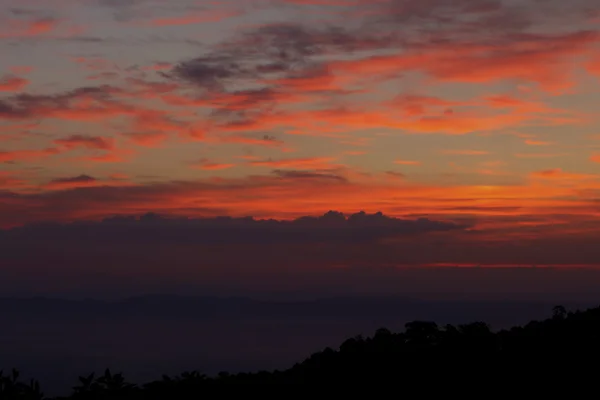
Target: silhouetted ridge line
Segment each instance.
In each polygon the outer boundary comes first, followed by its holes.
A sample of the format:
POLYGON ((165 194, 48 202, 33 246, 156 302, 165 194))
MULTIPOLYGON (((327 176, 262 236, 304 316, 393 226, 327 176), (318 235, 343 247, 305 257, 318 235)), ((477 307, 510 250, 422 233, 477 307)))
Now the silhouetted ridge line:
MULTIPOLYGON (((385 328, 378 329, 372 337, 366 338, 359 336, 345 340, 337 350, 327 348, 283 371, 230 374, 224 371, 213 377, 194 371, 173 377, 165 376, 161 379, 141 385, 128 383, 122 374, 114 374, 108 369, 101 375, 82 375, 71 396, 54 399, 182 399, 207 394, 205 386, 219 384, 332 384, 338 385, 402 383, 403 388, 418 388, 425 378, 430 382, 448 382, 456 388, 476 381, 478 385, 496 384, 501 380, 504 389, 541 384, 551 376, 560 376, 560 381, 552 384, 574 384, 584 373, 597 372, 598 364, 585 362, 596 360, 600 354, 600 308, 571 312, 560 306, 555 306, 550 318, 494 333, 485 322, 476 322, 455 326, 451 325, 441 326, 429 321, 414 321, 406 324, 404 332, 394 333, 385 328)), ((18 371, 0 374, 0 399, 40 400, 44 398, 39 384, 34 380, 26 382, 21 380, 18 371)))

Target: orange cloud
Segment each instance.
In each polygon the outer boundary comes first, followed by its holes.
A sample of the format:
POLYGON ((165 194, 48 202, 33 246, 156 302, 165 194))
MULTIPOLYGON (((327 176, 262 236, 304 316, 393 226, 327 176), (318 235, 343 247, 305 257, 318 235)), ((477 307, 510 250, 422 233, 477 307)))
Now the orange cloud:
POLYGON ((406 160, 396 160, 395 159, 394 164, 403 165, 413 165, 411 166, 421 165, 421 163, 420 161, 406 160))
POLYGON ((453 114, 452 107, 458 106, 469 105, 469 102, 448 100, 432 96, 414 95, 402 95, 397 97, 387 104, 393 108, 400 108, 407 117, 412 117, 423 116, 427 114, 433 113, 449 115, 453 114))
POLYGON ((516 153, 514 156, 518 158, 550 158, 561 157, 571 155, 568 153, 516 153))
POLYGON ((151 71, 164 71, 173 68, 173 64, 166 62, 159 62, 161 63, 157 63, 150 65, 144 66, 143 65, 142 70, 151 71))
POLYGON ((37 96, 25 94, 10 98, 5 102, 7 108, 2 110, 0 116, 6 119, 26 120, 30 119, 49 118, 77 121, 95 121, 122 116, 135 116, 149 112, 148 110, 107 100, 106 96, 108 91, 116 89, 105 86, 94 88, 86 88, 56 96, 37 96))
MULTIPOLYGON (((8 76, 0 80, 0 89, 8 93, 0 102, 1 121, 39 124, 26 135, 9 126, 11 140, 26 138, 32 148, 0 152, 0 162, 33 161, 61 153, 60 162, 125 163, 135 156, 154 157, 158 152, 136 146, 158 149, 168 140, 178 139, 185 152, 218 147, 215 153, 225 161, 239 154, 239 146, 247 153, 239 165, 261 167, 273 170, 264 177, 241 167, 222 175, 237 176, 234 180, 216 176, 206 181, 141 186, 123 191, 136 200, 114 199, 114 209, 93 198, 84 198, 74 211, 62 211, 69 217, 98 216, 114 212, 160 210, 177 213, 192 209, 282 217, 320 213, 326 208, 381 210, 393 214, 433 214, 481 218, 512 217, 525 225, 532 214, 547 222, 567 213, 571 216, 598 213, 589 199, 598 198, 598 186, 593 174, 570 173, 558 168, 530 173, 525 159, 560 157, 568 153, 517 153, 510 172, 500 170, 501 163, 462 158, 466 166, 448 171, 427 171, 427 184, 415 185, 398 172, 377 170, 387 163, 408 166, 422 164, 403 151, 406 160, 369 162, 384 145, 386 154, 403 139, 420 152, 436 143, 437 135, 473 135, 445 141, 433 150, 439 155, 484 156, 491 153, 476 148, 498 149, 494 158, 507 157, 504 138, 494 133, 509 128, 528 133, 530 126, 549 126, 593 122, 594 115, 568 98, 546 96, 572 84, 581 65, 596 74, 598 64, 593 52, 598 40, 597 32, 526 33, 503 21, 490 36, 466 37, 478 25, 451 17, 453 24, 441 19, 429 34, 397 38, 396 31, 385 37, 348 24, 329 30, 328 25, 308 27, 293 23, 255 25, 213 46, 208 45, 196 59, 162 62, 139 58, 140 65, 120 65, 125 61, 91 57, 72 58, 94 79, 118 78, 105 85, 85 86, 56 93, 44 93, 49 82, 40 82, 40 92, 18 93, 27 88, 28 79, 8 76), (346 145, 368 148, 371 158, 353 158, 353 163, 366 162, 354 170, 336 163, 336 157, 315 156, 334 145, 334 155, 361 155, 366 151, 345 151, 346 145), (272 154, 293 151, 302 151, 303 157, 278 159, 272 154), (488 83, 514 88, 514 92, 498 93, 488 83), (397 138, 403 134, 431 134, 430 138, 397 138), (88 135, 54 136, 63 132, 95 132, 88 135), (575 109, 566 111, 551 105, 562 102, 575 109), (81 122, 94 122, 94 126, 81 128, 81 122)), ((18 20, 23 24, 6 27, 22 37, 58 36, 64 21, 40 20, 34 23, 18 20)), ((152 27, 196 24, 228 17, 226 12, 211 12, 153 19, 144 23, 152 27)), ((107 194, 91 180, 76 182, 52 182, 41 186, 45 191, 62 185, 61 196, 70 205, 69 188, 77 187, 85 193, 107 194)), ((422 18, 432 18, 439 6, 449 2, 438 1, 394 11, 403 18, 413 10, 422 18)), ((202 160, 193 167, 211 171, 227 170, 239 164, 202 160)), ((517 140, 529 146, 561 145, 520 133, 517 140)), ((308 0, 314 5, 371 5, 368 1, 308 0)), ((90 174, 105 176, 110 166, 85 165, 90 174)), ((76 75, 59 84, 70 88, 76 75)), ((422 162, 434 169, 437 163, 423 158, 422 162)), ((587 143, 574 141, 572 148, 583 148, 587 143)), ((143 174, 135 164, 128 173, 143 174)), ((471 22, 472 13, 460 14, 471 22)), ((180 180, 176 170, 169 179, 180 180)), ((12 181, 29 179, 11 175, 12 181)), ((55 159, 43 166, 52 169, 55 159)), ((377 7, 378 17, 387 16, 377 7)), ((600 163, 598 154, 589 159, 600 163)), ((354 13, 343 9, 344 17, 354 13)), ((564 130, 577 137, 576 130, 564 130)))
POLYGON ((67 190, 79 188, 110 186, 131 186, 131 184, 126 182, 122 177, 112 178, 108 181, 103 181, 88 175, 83 174, 78 176, 63 178, 56 178, 43 185, 43 189, 52 191, 61 190, 67 190))
POLYGON ((330 162, 335 161, 335 158, 329 157, 308 157, 306 158, 295 158, 275 160, 270 160, 250 161, 249 164, 253 166, 257 166, 279 168, 304 168, 319 169, 332 167, 331 166, 330 162))
POLYGON ((30 84, 29 80, 16 76, 7 75, 0 79, 0 92, 17 92, 22 90, 30 84))
POLYGON ((66 178, 58 178, 51 181, 44 185, 45 189, 53 190, 60 189, 68 189, 82 187, 98 186, 98 180, 94 178, 87 175, 81 175, 76 177, 66 178))
POLYGON ((525 144, 533 146, 548 146, 553 144, 552 142, 535 140, 527 139, 529 140, 525 140, 525 144))
POLYGON ((104 71, 110 69, 116 68, 115 63, 105 59, 101 58, 74 57, 72 57, 71 60, 76 63, 83 66, 85 69, 93 71, 104 71))
POLYGON ((203 159, 198 162, 191 165, 193 167, 191 168, 196 168, 204 170, 213 171, 228 169, 235 167, 235 164, 227 163, 223 163, 213 162, 207 159, 203 159))
POLYGON ((62 25, 62 21, 52 18, 40 18, 38 19, 29 20, 21 19, 11 19, 4 21, 0 29, 0 39, 5 38, 37 38, 47 36, 57 36, 67 37, 79 32, 83 29, 76 27, 68 28, 62 25))
POLYGON ((559 168, 553 169, 538 171, 531 173, 531 177, 535 178, 548 179, 574 180, 581 180, 598 179, 600 176, 598 175, 590 174, 568 173, 559 168))
POLYGON ((600 77, 600 57, 595 57, 589 61, 586 65, 586 68, 589 73, 598 77, 600 77))
POLYGON ((45 158, 50 156, 55 155, 60 153, 59 149, 55 148, 48 148, 40 150, 22 150, 4 151, 0 151, 0 162, 9 162, 16 161, 33 160, 45 158))
MULTIPOLYGON (((93 218, 124 213, 138 213, 150 211, 179 215, 190 215, 190 210, 198 209, 198 215, 210 215, 210 210, 214 210, 214 215, 253 215, 266 218, 289 218, 304 215, 322 214, 324 209, 335 208, 344 212, 364 210, 370 212, 381 210, 389 215, 432 215, 460 217, 477 215, 487 218, 511 217, 518 220, 536 217, 539 221, 552 220, 553 215, 567 215, 570 219, 598 214, 594 194, 586 195, 586 190, 598 190, 600 185, 592 180, 582 179, 574 181, 569 185, 553 185, 548 179, 532 180, 526 184, 512 185, 425 185, 399 179, 390 182, 388 176, 366 178, 361 182, 342 179, 312 179, 304 172, 229 179, 220 178, 204 181, 163 183, 121 188, 117 191, 99 188, 84 188, 72 195, 67 191, 59 197, 15 197, 11 204, 33 208, 26 215, 10 214, 12 223, 42 216, 69 220, 75 218, 93 218)), ((14 206, 4 205, 4 215, 14 206)))
POLYGON ((231 143, 249 145, 254 145, 268 147, 280 147, 284 145, 284 142, 273 137, 268 135, 263 135, 263 137, 257 138, 238 135, 231 135, 227 136, 210 137, 205 140, 212 141, 222 143, 231 143))
POLYGON ((160 146, 160 145, 169 138, 168 134, 164 132, 133 132, 133 133, 124 134, 130 141, 140 146, 155 148, 160 146))
POLYGON ((130 180, 130 179, 129 175, 122 173, 114 173, 109 175, 109 179, 114 180, 122 181, 126 181, 130 180))
POLYGON ((522 36, 513 40, 495 42, 493 46, 474 43, 448 44, 420 46, 418 51, 395 55, 374 56, 357 60, 332 62, 329 68, 338 73, 350 74, 356 77, 375 74, 384 75, 399 71, 406 71, 410 70, 423 72, 440 81, 471 83, 483 83, 507 80, 518 80, 534 82, 549 90, 561 89, 572 85, 573 59, 590 53, 599 38, 597 32, 580 31, 571 33, 548 35, 536 35, 522 36))
POLYGON ((101 150, 111 150, 115 149, 115 142, 113 138, 108 138, 95 136, 73 135, 71 136, 54 140, 54 144, 59 146, 63 146, 70 150, 78 148, 94 149, 101 150))
POLYGON ((26 31, 26 36, 36 36, 50 32, 56 29, 57 24, 57 20, 46 19, 38 20, 30 22, 28 27, 26 31))
POLYGON ((174 134, 182 138, 197 140, 204 140, 205 134, 203 130, 198 128, 191 123, 179 121, 172 118, 163 112, 147 110, 148 111, 140 111, 133 119, 131 125, 131 133, 124 134, 131 140, 138 145, 149 147, 157 146, 174 134))
POLYGON ((314 71, 309 71, 295 76, 265 81, 265 84, 272 85, 281 89, 286 90, 299 91, 304 93, 308 92, 331 91, 338 91, 343 90, 346 82, 340 82, 340 77, 337 77, 328 71, 316 70, 314 71))
POLYGON ((135 155, 135 152, 131 150, 120 149, 118 150, 114 150, 109 152, 105 152, 98 155, 90 155, 79 157, 74 158, 73 161, 80 161, 98 163, 120 163, 128 161, 131 156, 135 155))
POLYGON ((15 173, 3 172, 0 171, 0 190, 18 190, 28 186, 26 181, 18 177, 15 173))
MULTIPOLYGON (((480 108, 486 104, 471 102, 468 109, 449 112, 446 108, 436 114, 429 108, 423 105, 418 105, 419 111, 409 111, 410 116, 403 118, 395 110, 397 102, 392 102, 372 110, 364 108, 340 108, 305 111, 282 111, 270 114, 258 115, 251 119, 218 126, 218 129, 226 131, 255 131, 275 129, 285 127, 290 129, 285 133, 296 134, 307 134, 317 136, 344 136, 337 134, 331 135, 332 128, 336 132, 347 130, 382 128, 406 131, 404 133, 422 133, 427 134, 436 133, 460 135, 484 131, 494 131, 533 121, 537 124, 546 125, 566 124, 579 121, 579 119, 554 110, 547 115, 529 114, 534 111, 544 109, 539 106, 532 107, 528 104, 517 112, 511 113, 498 113, 489 108, 480 108), (474 104, 479 105, 479 109, 473 108, 474 104)), ((436 104, 431 97, 427 104, 436 104)), ((436 99, 443 104, 443 99, 436 99)))
POLYGON ((491 154, 489 152, 484 150, 479 150, 465 149, 463 150, 459 149, 457 150, 442 150, 441 153, 451 155, 471 155, 475 156, 491 154))

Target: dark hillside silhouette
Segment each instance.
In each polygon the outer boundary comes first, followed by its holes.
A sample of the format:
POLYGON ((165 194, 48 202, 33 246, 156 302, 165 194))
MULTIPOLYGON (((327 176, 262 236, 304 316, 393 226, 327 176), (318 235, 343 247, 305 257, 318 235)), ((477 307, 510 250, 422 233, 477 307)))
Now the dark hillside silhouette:
MULTIPOLYGON (((430 390, 422 382, 450 385, 457 388, 463 385, 499 385, 505 389, 536 385, 574 385, 585 376, 594 376, 598 369, 597 361, 600 355, 600 307, 583 311, 567 312, 563 306, 556 306, 552 311, 552 317, 542 321, 532 321, 524 326, 493 332, 485 322, 476 322, 456 326, 450 325, 440 326, 430 321, 414 321, 406 324, 404 332, 394 333, 385 328, 378 329, 372 337, 366 338, 359 336, 344 341, 337 351, 329 347, 284 371, 230 374, 225 371, 212 378, 196 371, 186 372, 174 377, 164 376, 158 380, 140 385, 127 382, 123 375, 109 370, 98 376, 92 374, 81 376, 70 396, 55 399, 185 399, 209 393, 206 386, 228 384, 311 384, 344 386, 366 384, 371 385, 402 384, 403 389, 430 390)), ((22 382, 17 371, 0 374, 0 399, 40 400, 44 398, 38 383, 34 380, 22 382)))
POLYGON ((11 343, 0 348, 0 370, 10 371, 14 367, 19 369, 24 377, 37 378, 47 396, 69 395, 78 376, 93 371, 100 373, 108 366, 115 372, 122 372, 130 382, 148 382, 163 374, 176 375, 182 371, 197 370, 211 377, 224 370, 230 373, 283 370, 313 353, 327 347, 337 348, 348 336, 359 334, 370 336, 382 325, 395 333, 404 330, 405 323, 418 319, 438 322, 439 326, 467 324, 471 321, 486 321, 495 331, 525 324, 532 319, 544 319, 556 303, 563 303, 569 310, 594 308, 596 301, 573 302, 568 296, 561 296, 560 301, 494 301, 483 298, 460 300, 460 295, 450 294, 446 300, 392 296, 336 296, 325 298, 227 298, 204 296, 149 295, 119 300, 84 300, 52 298, 0 298, 0 343, 11 343))

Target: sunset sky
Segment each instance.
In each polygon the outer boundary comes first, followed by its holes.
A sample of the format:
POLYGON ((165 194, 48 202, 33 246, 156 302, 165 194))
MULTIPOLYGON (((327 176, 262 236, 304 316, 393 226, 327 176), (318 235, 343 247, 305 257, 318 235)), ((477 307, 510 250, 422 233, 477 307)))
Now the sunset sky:
MULTIPOLYGON (((525 264, 600 265, 600 201, 600 6, 596 0, 417 0, 51 0, 4 0, 0 5, 0 225, 4 229, 40 222, 98 221, 115 215, 136 216, 151 212, 165 216, 198 217, 232 216, 284 220, 323 215, 328 211, 382 213, 381 220, 425 218, 446 228, 416 233, 380 233, 354 248, 355 255, 326 250, 315 258, 320 265, 359 263, 439 265, 510 265, 525 264), (420 245, 417 256, 406 255, 420 245), (386 246, 384 254, 372 246, 386 246)), ((304 239, 323 229, 317 222, 312 231, 296 233, 304 239)), ((33 243, 21 237, 15 243, 33 243)))

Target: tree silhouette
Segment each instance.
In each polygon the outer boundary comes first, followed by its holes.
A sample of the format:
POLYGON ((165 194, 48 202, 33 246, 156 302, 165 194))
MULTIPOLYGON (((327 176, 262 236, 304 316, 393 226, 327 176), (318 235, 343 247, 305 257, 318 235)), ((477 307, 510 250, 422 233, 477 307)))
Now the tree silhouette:
MULTIPOLYGON (((472 385, 508 388, 515 393, 527 386, 539 390, 545 383, 555 389, 559 383, 580 387, 586 384, 594 385, 599 368, 596 361, 600 355, 600 308, 583 311, 567 312, 564 307, 559 306, 552 308, 552 317, 542 321, 532 321, 525 325, 495 332, 485 323, 478 321, 466 324, 438 326, 435 322, 415 321, 406 324, 404 332, 395 333, 385 328, 378 329, 372 337, 355 336, 344 341, 338 349, 327 348, 282 371, 243 373, 222 372, 213 378, 194 370, 172 377, 166 376, 138 387, 127 382, 121 373, 113 374, 108 368, 98 377, 93 374, 81 376, 71 395, 60 400, 131 400, 196 399, 215 392, 205 387, 217 384, 300 384, 331 385, 344 388, 357 384, 378 387, 401 382, 403 391, 418 390, 423 394, 434 388, 442 386, 449 396, 451 388, 461 393, 472 385)), ((28 383, 21 382, 19 372, 14 370, 9 374, 0 373, 0 400, 40 400, 44 398, 38 383, 33 380, 28 383)))
POLYGON ((567 312, 564 306, 560 305, 556 305, 558 306, 553 307, 553 318, 555 319, 559 319, 561 320, 565 318, 567 314, 567 312))
POLYGON ((32 379, 28 385, 18 380, 20 375, 19 370, 13 369, 10 375, 4 375, 3 371, 0 371, 0 399, 38 400, 42 400, 44 397, 43 392, 41 391, 39 382, 32 379))

